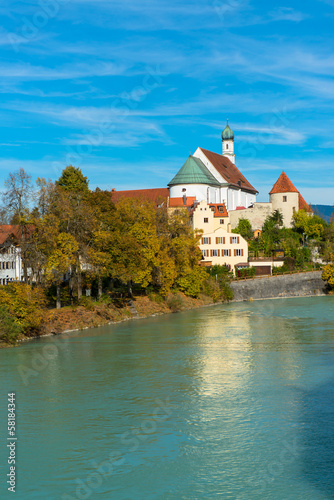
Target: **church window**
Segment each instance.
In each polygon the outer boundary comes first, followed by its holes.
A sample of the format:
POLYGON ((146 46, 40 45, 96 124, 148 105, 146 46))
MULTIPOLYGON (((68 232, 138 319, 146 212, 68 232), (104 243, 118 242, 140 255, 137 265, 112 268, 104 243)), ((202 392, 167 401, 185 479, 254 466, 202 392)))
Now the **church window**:
POLYGON ((287 196, 283 196, 283 202, 287 202, 287 196))
POLYGON ((208 223, 208 218, 204 218, 204 223, 208 223))
POLYGON ((226 149, 228 149, 228 144, 226 144, 226 149))

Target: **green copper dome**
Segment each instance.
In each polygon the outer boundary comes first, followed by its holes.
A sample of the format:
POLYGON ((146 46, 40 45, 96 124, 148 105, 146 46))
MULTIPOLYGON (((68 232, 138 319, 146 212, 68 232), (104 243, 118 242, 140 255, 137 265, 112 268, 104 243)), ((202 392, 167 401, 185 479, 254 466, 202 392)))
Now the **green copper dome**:
POLYGON ((187 184, 204 184, 211 185, 220 186, 220 184, 217 180, 206 167, 201 160, 190 155, 175 177, 169 182, 168 186, 187 184))
POLYGON ((223 141, 224 140, 234 140, 234 134, 230 127, 229 128, 228 120, 227 118, 227 123, 226 127, 223 131, 221 135, 223 141))

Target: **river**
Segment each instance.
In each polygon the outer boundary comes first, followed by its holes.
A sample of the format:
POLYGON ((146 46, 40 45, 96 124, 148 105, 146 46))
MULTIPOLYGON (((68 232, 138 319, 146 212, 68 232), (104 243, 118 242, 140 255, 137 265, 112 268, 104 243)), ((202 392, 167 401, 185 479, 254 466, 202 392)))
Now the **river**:
POLYGON ((70 334, 28 342, 16 349, 0 350, 1 402, 0 497, 27 500, 83 499, 130 500, 232 499, 237 500, 315 500, 334 498, 334 296, 234 303, 92 329, 70 334), (6 476, 9 472, 6 422, 8 392, 16 392, 15 495, 7 491, 6 476))

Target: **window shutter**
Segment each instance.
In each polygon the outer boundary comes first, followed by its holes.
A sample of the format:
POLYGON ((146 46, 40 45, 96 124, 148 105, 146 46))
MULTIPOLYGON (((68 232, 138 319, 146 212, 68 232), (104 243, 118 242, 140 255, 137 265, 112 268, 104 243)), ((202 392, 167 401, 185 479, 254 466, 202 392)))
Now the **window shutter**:
POLYGON ((239 244, 239 242, 240 238, 238 236, 237 238, 237 244, 239 244))
POLYGON ((204 244, 204 238, 201 239, 202 245, 204 244))
POLYGON ((232 237, 230 237, 230 244, 232 244, 232 237))
POLYGON ((236 249, 234 249, 234 256, 236 256, 236 249))
POLYGON ((211 244, 211 237, 209 237, 209 244, 211 244))
POLYGON ((218 257, 220 257, 220 250, 218 248, 218 257))
POLYGON ((244 254, 244 252, 242 248, 241 250, 241 256, 245 255, 244 254))
POLYGON ((231 256, 231 249, 229 249, 229 256, 231 256))
POLYGON ((225 237, 223 237, 223 244, 225 244, 225 237))
POLYGON ((213 253, 212 248, 210 251, 210 255, 212 258, 213 253))
POLYGON ((216 244, 218 244, 218 237, 216 237, 216 244))

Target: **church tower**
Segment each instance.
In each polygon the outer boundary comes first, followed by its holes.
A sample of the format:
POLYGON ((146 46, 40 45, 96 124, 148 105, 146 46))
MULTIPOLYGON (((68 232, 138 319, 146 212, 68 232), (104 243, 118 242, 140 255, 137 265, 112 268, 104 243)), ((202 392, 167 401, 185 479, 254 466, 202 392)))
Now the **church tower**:
POLYGON ((228 118, 227 120, 227 124, 221 135, 222 139, 222 155, 230 159, 230 161, 234 164, 235 164, 234 143, 234 134, 232 130, 230 128, 228 122, 228 118))

